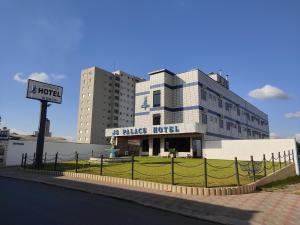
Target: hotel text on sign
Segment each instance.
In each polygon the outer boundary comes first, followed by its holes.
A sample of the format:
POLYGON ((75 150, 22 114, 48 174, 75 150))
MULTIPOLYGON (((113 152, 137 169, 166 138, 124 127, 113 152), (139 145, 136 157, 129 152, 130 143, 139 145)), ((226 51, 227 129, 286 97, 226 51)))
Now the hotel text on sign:
POLYGON ((54 85, 41 82, 29 79, 28 82, 27 94, 26 97, 29 98, 33 99, 42 100, 55 103, 61 104, 62 100, 63 88, 59 86, 54 85))
POLYGON ((113 129, 112 134, 112 136, 125 136, 138 135, 157 134, 166 134, 179 133, 180 131, 178 126, 176 125, 170 125, 166 126, 158 126, 152 127, 149 131, 149 128, 136 128, 138 127, 131 128, 127 128, 113 129))

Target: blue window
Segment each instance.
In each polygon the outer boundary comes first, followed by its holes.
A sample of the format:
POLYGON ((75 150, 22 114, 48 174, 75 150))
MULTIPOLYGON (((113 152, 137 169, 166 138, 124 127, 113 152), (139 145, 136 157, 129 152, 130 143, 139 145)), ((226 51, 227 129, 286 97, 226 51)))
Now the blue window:
POLYGON ((206 114, 202 114, 202 124, 207 124, 207 115, 206 114))
POLYGON ((153 94, 153 107, 160 107, 161 105, 161 93, 159 89, 158 91, 154 91, 153 94))

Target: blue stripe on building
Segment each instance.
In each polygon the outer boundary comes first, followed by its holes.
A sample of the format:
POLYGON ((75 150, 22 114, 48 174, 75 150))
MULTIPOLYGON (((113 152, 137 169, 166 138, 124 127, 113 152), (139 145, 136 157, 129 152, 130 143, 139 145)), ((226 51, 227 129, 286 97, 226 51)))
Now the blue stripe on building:
POLYGON ((145 95, 150 94, 150 91, 144 91, 146 92, 141 92, 134 94, 137 96, 145 95))
POLYGON ((208 136, 212 136, 226 139, 241 139, 239 138, 235 138, 233 137, 220 134, 213 133, 209 132, 206 132, 207 137, 208 136))
MULTIPOLYGON (((195 105, 197 106, 178 107, 174 108, 166 107, 158 107, 150 108, 150 111, 159 111, 164 110, 174 112, 184 111, 200 109, 198 110, 204 110, 204 107, 200 105, 195 105)), ((227 116, 224 116, 225 119, 241 124, 245 126, 261 132, 265 134, 268 132, 264 130, 262 130, 259 128, 254 127, 241 121, 236 120, 227 116)), ((214 115, 218 116, 222 116, 220 114, 214 111, 207 109, 207 112, 214 115)), ((135 113, 135 116, 146 115, 150 114, 148 113, 150 112, 141 112, 139 113, 135 113)))

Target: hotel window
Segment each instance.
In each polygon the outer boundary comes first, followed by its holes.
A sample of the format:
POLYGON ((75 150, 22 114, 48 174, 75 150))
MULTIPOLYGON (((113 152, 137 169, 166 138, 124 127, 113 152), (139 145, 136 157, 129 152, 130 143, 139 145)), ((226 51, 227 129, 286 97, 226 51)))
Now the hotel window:
POLYGON ((238 133, 241 133, 241 127, 242 126, 238 125, 238 133))
POLYGON ((218 100, 218 105, 221 109, 223 106, 222 99, 220 97, 218 100))
POLYGON ((207 93, 205 89, 203 87, 201 90, 201 96, 202 100, 206 100, 207 98, 207 93))
POLYGON ((154 91, 153 94, 153 107, 159 107, 161 104, 161 94, 160 90, 158 91, 154 91))
POLYGON ((248 136, 251 136, 251 130, 249 129, 247 129, 247 132, 248 136))
POLYGON ((202 124, 207 124, 207 115, 206 114, 202 114, 202 124))
POLYGON ((237 115, 240 116, 240 109, 238 105, 237 108, 237 115))
POLYGON ((153 117, 153 125, 160 125, 161 123, 161 115, 159 114, 154 114, 153 117))
POLYGON ((223 128, 224 126, 223 120, 220 118, 219 121, 219 128, 223 128))
POLYGON ((230 104, 226 102, 225 104, 225 108, 228 112, 230 109, 230 104))
POLYGON ((244 114, 246 115, 247 120, 250 120, 250 116, 249 113, 244 114))
POLYGON ((231 126, 230 122, 226 122, 226 129, 229 130, 230 130, 230 126, 231 126))

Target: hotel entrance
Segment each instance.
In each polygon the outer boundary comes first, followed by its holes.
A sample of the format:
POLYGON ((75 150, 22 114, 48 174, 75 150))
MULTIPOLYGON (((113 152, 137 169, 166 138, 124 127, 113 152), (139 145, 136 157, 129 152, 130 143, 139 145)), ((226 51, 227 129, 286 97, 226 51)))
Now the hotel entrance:
POLYGON ((155 125, 142 127, 127 127, 106 129, 106 137, 116 137, 117 148, 121 155, 127 151, 129 155, 152 156, 169 157, 171 152, 176 152, 176 156, 181 157, 202 157, 202 143, 204 131, 204 128, 198 124, 185 124, 182 123, 178 124, 155 125))
POLYGON ((201 158, 203 157, 202 152, 202 140, 199 138, 195 139, 194 137, 192 140, 192 147, 193 153, 193 157, 197 158, 201 158))
POLYGON ((153 138, 153 155, 155 156, 159 155, 160 151, 160 138, 153 138))

